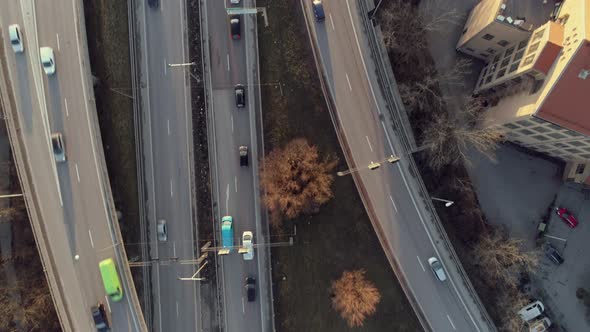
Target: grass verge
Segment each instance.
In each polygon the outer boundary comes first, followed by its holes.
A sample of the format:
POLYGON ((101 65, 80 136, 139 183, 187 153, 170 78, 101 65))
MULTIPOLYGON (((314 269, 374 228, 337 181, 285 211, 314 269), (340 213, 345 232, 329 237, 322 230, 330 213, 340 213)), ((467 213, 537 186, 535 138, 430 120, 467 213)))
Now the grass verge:
MULTIPOLYGON (((271 230, 271 236, 274 242, 296 229, 295 246, 272 248, 273 287, 275 300, 275 322, 279 331, 352 331, 331 307, 330 290, 331 282, 339 277, 343 271, 361 268, 366 269, 368 279, 374 282, 383 297, 374 315, 366 320, 364 327, 353 329, 357 331, 419 331, 421 328, 384 254, 351 177, 336 178, 333 188, 336 197, 325 205, 318 214, 299 218, 285 224, 284 231, 271 230)), ((338 168, 346 168, 345 161, 320 89, 303 17, 299 1, 281 1, 262 0, 257 2, 258 7, 266 7, 270 27, 265 27, 263 21, 259 20, 260 73, 265 149, 265 154, 277 147, 281 147, 293 138, 303 137, 316 146, 323 155, 335 157, 340 160, 338 168), (268 83, 278 83, 282 84, 282 89, 268 83)))

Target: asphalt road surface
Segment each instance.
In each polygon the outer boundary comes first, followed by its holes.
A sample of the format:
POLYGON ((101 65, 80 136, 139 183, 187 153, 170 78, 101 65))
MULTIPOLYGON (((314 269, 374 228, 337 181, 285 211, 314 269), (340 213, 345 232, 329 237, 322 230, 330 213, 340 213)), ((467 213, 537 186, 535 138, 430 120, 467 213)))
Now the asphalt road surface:
POLYGON ((371 162, 382 162, 386 157, 401 151, 394 133, 383 120, 389 117, 381 115, 387 112, 376 78, 374 68, 357 9, 356 0, 324 0, 326 19, 322 24, 314 21, 310 1, 304 1, 306 13, 312 22, 310 26, 313 37, 319 48, 321 61, 328 86, 343 133, 357 167, 365 167, 357 173, 367 192, 369 208, 383 229, 382 233, 389 244, 391 253, 400 266, 400 271, 426 320, 426 328, 437 331, 486 331, 487 327, 481 323, 477 312, 468 307, 457 289, 464 286, 450 274, 447 282, 439 282, 434 276, 427 262, 428 258, 436 255, 448 269, 453 262, 438 247, 438 238, 430 233, 425 225, 426 214, 423 202, 410 190, 413 184, 402 156, 402 161, 393 165, 385 163, 377 170, 369 170, 365 168, 371 162))
MULTIPOLYGON (((216 171, 217 216, 232 215, 234 222, 234 244, 240 245, 243 231, 250 231, 254 232, 254 243, 263 242, 259 215, 258 190, 255 184, 257 172, 255 112, 259 112, 258 94, 258 86, 254 77, 256 40, 254 15, 240 15, 241 25, 241 40, 231 40, 229 18, 225 9, 229 2, 219 1, 207 1, 206 6, 207 25, 209 32, 210 84, 210 102, 213 118, 214 150, 212 154, 216 171), (243 84, 246 88, 246 108, 237 109, 234 88, 236 84, 243 84), (248 145, 250 166, 240 167, 239 162, 238 149, 240 145, 248 145)), ((265 248, 255 250, 254 259, 246 262, 236 249, 230 254, 222 257, 221 268, 222 291, 224 308, 224 325, 227 331, 268 331, 271 317, 268 311, 268 284, 265 248), (245 291, 245 280, 248 275, 257 279, 257 291, 256 302, 247 302, 245 291)), ((244 0, 240 6, 251 7, 251 1, 244 0)))
POLYGON ((198 304, 198 281, 179 281, 180 277, 191 277, 197 269, 196 264, 180 264, 179 261, 192 261, 195 257, 195 240, 197 236, 193 221, 191 198, 191 162, 188 154, 192 146, 192 133, 190 95, 188 88, 188 67, 170 67, 169 64, 188 63, 186 12, 184 0, 161 1, 158 8, 149 7, 146 0, 140 6, 141 23, 139 27, 142 31, 141 53, 142 81, 145 85, 142 92, 144 116, 143 130, 146 185, 147 197, 147 218, 149 222, 149 239, 152 251, 150 256, 159 258, 162 262, 155 265, 153 270, 154 284, 154 331, 200 331, 200 317, 198 304), (156 223, 160 219, 167 220, 167 242, 159 242, 157 238, 156 223), (177 262, 162 263, 177 258, 177 262))
POLYGON ((141 312, 135 314, 130 299, 135 290, 130 290, 124 279, 124 299, 120 302, 112 302, 106 297, 98 268, 99 261, 114 256, 119 266, 122 262, 115 252, 115 236, 109 219, 111 215, 107 200, 111 197, 110 188, 104 188, 104 159, 101 145, 93 134, 97 130, 93 91, 90 82, 84 25, 79 24, 83 21, 81 1, 23 1, 2 1, 0 15, 5 54, 9 68, 8 82, 14 91, 24 151, 32 176, 29 180, 34 188, 27 200, 35 202, 47 240, 47 248, 39 248, 49 252, 65 304, 67 325, 74 331, 90 331, 94 329, 90 307, 100 301, 104 303, 110 313, 113 331, 131 331, 140 329, 142 317, 141 312), (39 58, 39 49, 42 45, 52 47, 55 52, 56 74, 49 77, 43 72, 39 58), (55 164, 49 137, 52 132, 62 132, 65 143, 67 162, 55 164), (14 54, 8 42, 8 25, 18 23, 24 37, 25 53, 14 54))

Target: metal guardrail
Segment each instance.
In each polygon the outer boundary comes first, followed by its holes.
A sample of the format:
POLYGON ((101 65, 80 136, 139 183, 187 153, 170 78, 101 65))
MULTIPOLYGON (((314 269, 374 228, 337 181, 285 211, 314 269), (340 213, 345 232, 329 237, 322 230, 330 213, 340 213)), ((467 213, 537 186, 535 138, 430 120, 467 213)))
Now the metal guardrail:
MULTIPOLYGON (((385 46, 380 35, 380 31, 374 27, 367 15, 360 15, 364 26, 370 38, 368 39, 371 50, 371 54, 376 63, 377 75, 380 86, 387 102, 387 107, 391 115, 394 128, 397 132, 405 152, 405 156, 409 163, 409 170, 416 180, 419 186, 419 193, 423 200, 432 218, 432 222, 441 236, 444 245, 458 269, 461 279, 473 301, 477 306, 483 319, 492 330, 497 330, 495 326, 468 277, 452 245, 433 205, 428 191, 421 177, 417 166, 411 153, 415 147, 415 143, 405 108, 401 101, 394 76, 385 46)), ((357 0, 361 13, 369 13, 369 8, 367 1, 373 0, 357 0)))

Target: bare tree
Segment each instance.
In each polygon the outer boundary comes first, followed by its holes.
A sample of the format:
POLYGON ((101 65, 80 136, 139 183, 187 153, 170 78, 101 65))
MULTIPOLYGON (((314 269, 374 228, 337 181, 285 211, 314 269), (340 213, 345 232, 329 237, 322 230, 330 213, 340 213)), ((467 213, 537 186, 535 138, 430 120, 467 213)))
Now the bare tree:
POLYGON ((529 299, 522 293, 515 288, 506 288, 501 292, 500 292, 493 310, 497 311, 497 315, 500 319, 501 323, 499 327, 500 331, 510 332, 517 331, 521 331, 524 325, 522 318, 518 315, 518 311, 530 303, 529 299))
POLYGON ((340 278, 332 283, 332 305, 335 310, 339 312, 342 318, 345 319, 350 327, 355 327, 362 326, 366 318, 376 312, 376 305, 380 302, 381 296, 377 288, 366 278, 364 270, 360 269, 361 270, 345 271, 340 278))
POLYGON ((477 265, 486 271, 485 276, 489 285, 515 287, 518 281, 518 277, 520 273, 527 273, 533 271, 538 264, 538 253, 535 251, 525 251, 522 246, 523 241, 519 239, 508 238, 499 231, 494 231, 483 234, 474 249, 474 257, 477 265))
POLYGON ((273 225, 277 226, 282 218, 292 219, 302 214, 317 213, 320 206, 330 200, 333 196, 331 189, 333 178, 331 172, 338 161, 327 158, 321 158, 317 148, 308 144, 305 139, 299 138, 288 143, 284 148, 271 151, 265 160, 265 166, 261 165, 260 178, 261 187, 264 189, 263 200, 269 211, 273 225))

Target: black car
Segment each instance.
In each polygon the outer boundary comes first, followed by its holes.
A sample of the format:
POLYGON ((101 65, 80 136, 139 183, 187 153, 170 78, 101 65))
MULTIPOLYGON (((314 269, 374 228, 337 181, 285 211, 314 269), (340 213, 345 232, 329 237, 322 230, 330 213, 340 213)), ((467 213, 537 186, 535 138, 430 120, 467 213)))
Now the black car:
POLYGON ((561 255, 556 248, 551 245, 552 244, 547 244, 545 248, 545 254, 553 263, 557 265, 561 265, 564 261, 563 257, 561 255))
POLYGON ((251 276, 246 278, 246 283, 245 285, 247 297, 248 302, 252 302, 256 300, 256 288, 255 284, 256 284, 255 278, 251 276))
POLYGON ((245 107, 245 89, 243 85, 239 84, 235 86, 235 91, 236 105, 238 108, 242 108, 245 107))
POLYGON ((248 161, 248 147, 246 146, 240 146, 239 148, 239 152, 240 166, 248 166, 249 162, 248 161))
POLYGON ((148 1, 148 5, 153 8, 158 8, 159 6, 159 0, 146 0, 148 1))
POLYGON ((241 39, 241 27, 240 20, 239 16, 235 15, 231 15, 233 16, 230 16, 230 23, 231 35, 232 39, 237 40, 241 39))
POLYGON ((315 17, 318 22, 321 22, 325 20, 325 15, 322 2, 321 0, 312 0, 312 5, 315 17))
POLYGON ((96 328, 98 332, 105 332, 110 331, 109 326, 108 320, 106 314, 104 306, 101 302, 97 306, 93 306, 91 309, 94 322, 96 328))

